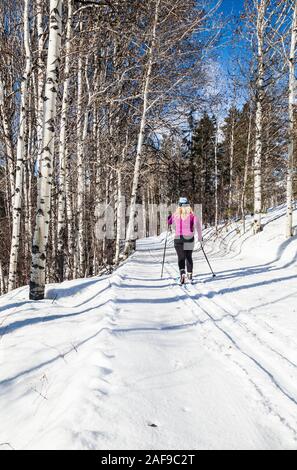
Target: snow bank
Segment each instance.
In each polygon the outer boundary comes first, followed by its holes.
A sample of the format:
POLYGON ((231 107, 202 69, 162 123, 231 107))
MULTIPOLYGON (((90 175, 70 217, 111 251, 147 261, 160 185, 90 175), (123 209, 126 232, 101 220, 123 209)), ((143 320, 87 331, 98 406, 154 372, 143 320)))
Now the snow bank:
POLYGON ((285 208, 280 206, 264 215, 264 231, 253 237, 250 218, 246 220, 247 231, 243 236, 241 224, 235 222, 220 230, 218 237, 211 228, 204 232, 205 246, 217 277, 213 279, 201 252, 195 252, 195 285, 181 288, 174 281, 178 274, 172 234, 168 240, 164 278, 160 280, 165 234, 138 242, 138 250, 113 274, 95 278, 74 280, 47 286, 46 299, 40 302, 29 301, 27 286, 0 297, 0 445, 2 449, 242 449, 297 449, 297 376, 296 263, 297 239, 284 240, 285 208))

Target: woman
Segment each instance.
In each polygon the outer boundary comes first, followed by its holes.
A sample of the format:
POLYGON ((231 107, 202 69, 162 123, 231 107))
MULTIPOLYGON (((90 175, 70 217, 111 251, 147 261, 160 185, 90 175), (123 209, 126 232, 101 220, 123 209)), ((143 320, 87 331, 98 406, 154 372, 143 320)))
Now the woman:
POLYGON ((186 279, 186 272, 185 268, 187 268, 187 276, 191 283, 192 282, 193 276, 193 263, 192 254, 194 247, 194 235, 196 230, 198 234, 198 240, 202 242, 202 229, 200 220, 193 212, 187 198, 183 197, 179 199, 179 205, 175 213, 168 218, 168 225, 175 225, 175 235, 174 244, 178 259, 178 264, 180 272, 180 280, 181 284, 184 284, 186 279))

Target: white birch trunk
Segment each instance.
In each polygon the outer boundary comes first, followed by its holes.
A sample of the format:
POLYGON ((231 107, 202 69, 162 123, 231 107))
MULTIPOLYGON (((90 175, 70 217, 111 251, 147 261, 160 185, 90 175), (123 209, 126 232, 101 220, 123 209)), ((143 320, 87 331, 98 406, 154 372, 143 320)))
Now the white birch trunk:
POLYGON ((4 202, 6 210, 6 213, 8 217, 8 220, 9 232, 11 232, 11 192, 9 182, 9 172, 7 159, 6 158, 5 165, 5 202, 4 202))
POLYGON ((119 263, 120 252, 121 232, 121 224, 124 223, 124 220, 121 220, 122 208, 122 180, 121 169, 120 167, 117 171, 117 202, 116 223, 116 233, 115 254, 115 264, 119 263))
POLYGON ((9 179, 9 194, 8 192, 9 200, 9 211, 11 206, 13 208, 13 199, 15 191, 14 163, 14 156, 13 147, 10 135, 10 129, 7 115, 5 107, 4 96, 4 87, 2 79, 0 79, 0 113, 2 124, 3 129, 4 137, 5 148, 7 156, 7 163, 9 179))
POLYGON ((38 46, 37 74, 37 140, 38 162, 38 169, 40 172, 41 164, 42 138, 43 128, 43 107, 44 103, 43 98, 44 74, 44 66, 43 55, 44 41, 43 34, 44 36, 43 25, 43 6, 44 0, 36 0, 36 18, 37 24, 38 46))
POLYGON ((291 42, 289 62, 289 101, 288 105, 289 119, 289 136, 288 151, 287 174, 287 192, 286 190, 287 204, 286 229, 286 237, 289 238, 293 235, 293 187, 294 165, 294 106, 296 97, 295 86, 295 60, 297 36, 297 1, 295 1, 291 34, 291 42))
POLYGON ((66 36, 64 75, 64 83, 62 104, 61 117, 59 148, 59 184, 58 207, 58 246, 57 250, 58 268, 58 276, 61 283, 64 279, 65 249, 66 221, 65 217, 66 201, 66 168, 67 164, 66 159, 66 128, 69 96, 70 72, 70 52, 71 46, 70 42, 72 33, 72 0, 68 0, 68 14, 66 36))
POLYGON ((244 176, 243 187, 241 197, 241 214, 243 222, 243 232, 244 234, 246 230, 245 215, 245 208, 246 194, 246 190, 248 178, 249 163, 250 153, 251 135, 252 127, 252 112, 250 111, 249 123, 248 136, 247 146, 246 153, 245 161, 244 176))
POLYGON ((94 232, 95 247, 94 248, 94 261, 93 265, 94 273, 98 274, 99 266, 99 258, 98 254, 100 249, 101 239, 99 241, 96 233, 97 213, 97 203, 102 202, 101 193, 101 174, 102 168, 101 161, 100 138, 99 126, 98 111, 94 105, 93 111, 94 119, 94 123, 95 147, 95 158, 96 162, 95 177, 95 199, 96 203, 95 204, 93 217, 95 229, 94 232))
POLYGON ((258 72, 256 96, 256 128, 255 145, 254 168, 254 233, 259 233, 262 229, 261 219, 262 207, 262 144, 263 122, 263 95, 264 73, 264 45, 265 23, 265 17, 267 6, 267 0, 261 0, 257 7, 258 8, 257 27, 258 55, 258 72))
POLYGON ((68 251, 68 261, 65 274, 67 279, 74 278, 76 277, 75 251, 76 237, 74 217, 74 213, 72 193, 71 178, 70 163, 68 159, 68 150, 66 145, 66 163, 67 161, 66 170, 66 182, 65 186, 66 196, 66 205, 67 227, 68 251))
POLYGON ((81 53, 78 59, 77 86, 77 213, 76 211, 78 228, 77 239, 78 243, 77 243, 78 267, 78 277, 82 277, 82 271, 81 266, 83 261, 81 258, 83 254, 83 223, 82 216, 84 195, 83 184, 83 155, 82 132, 83 124, 82 101, 82 79, 83 73, 82 69, 83 67, 81 53))
POLYGON ((56 103, 60 55, 60 49, 62 26, 62 0, 51 0, 50 4, 49 37, 45 91, 44 115, 43 122, 43 139, 41 164, 38 189, 36 221, 32 249, 32 262, 30 286, 30 299, 39 300, 44 298, 45 284, 45 273, 50 217, 51 191, 55 132, 56 103))
POLYGON ((143 91, 143 102, 142 113, 139 132, 133 178, 131 198, 130 203, 129 218, 126 236, 126 241, 124 250, 127 255, 131 247, 131 242, 132 234, 134 231, 134 224, 135 210, 138 186, 142 153, 143 142, 147 116, 149 90, 151 77, 154 53, 156 38, 156 32, 159 15, 160 0, 156 0, 154 20, 153 22, 152 37, 151 44, 148 53, 148 62, 143 91))
POLYGON ((235 125, 235 121, 234 110, 232 110, 232 120, 231 131, 230 150, 229 161, 230 165, 229 178, 230 178, 229 187, 228 208, 228 217, 230 220, 232 213, 231 215, 232 210, 233 198, 233 181, 234 153, 234 139, 235 125))
MULTIPOLYGON (((25 231, 26 237, 24 247, 24 256, 26 264, 30 258, 31 252, 32 230, 32 207, 31 192, 32 182, 33 166, 31 157, 32 153, 33 133, 33 124, 30 120, 28 123, 28 129, 26 147, 26 161, 24 167, 24 182, 23 186, 24 190, 23 192, 24 210, 25 231)), ((30 95, 29 98, 29 107, 33 106, 32 105, 31 101, 34 101, 30 95)))
POLYGON ((84 145, 87 134, 88 114, 88 105, 85 114, 83 114, 82 106, 83 92, 83 60, 80 54, 78 61, 78 92, 77 129, 77 215, 78 231, 77 238, 78 242, 77 246, 78 252, 78 277, 85 277, 85 244, 84 221, 85 180, 84 149, 84 145))
POLYGON ((0 262, 0 295, 3 295, 6 291, 5 281, 3 269, 1 259, 0 262))
POLYGON ((29 29, 29 0, 25 0, 24 5, 24 16, 23 20, 24 26, 24 44, 26 59, 25 69, 21 84, 21 95, 20 116, 19 133, 17 145, 17 152, 15 176, 15 192, 13 198, 13 218, 10 256, 8 290, 10 291, 16 287, 17 269, 20 244, 21 215, 22 209, 22 199, 23 183, 24 169, 25 147, 26 117, 26 111, 28 88, 29 78, 31 70, 30 34, 29 29))
MULTIPOLYGON (((102 243, 102 252, 103 262, 106 266, 107 262, 107 255, 106 257, 107 251, 107 241, 106 232, 104 232, 102 243)), ((111 178, 111 177, 110 173, 106 179, 105 186, 105 206, 107 209, 109 202, 109 190, 111 178)))
POLYGON ((143 228, 144 226, 144 236, 147 237, 147 220, 146 203, 146 196, 145 191, 143 191, 142 208, 143 228))

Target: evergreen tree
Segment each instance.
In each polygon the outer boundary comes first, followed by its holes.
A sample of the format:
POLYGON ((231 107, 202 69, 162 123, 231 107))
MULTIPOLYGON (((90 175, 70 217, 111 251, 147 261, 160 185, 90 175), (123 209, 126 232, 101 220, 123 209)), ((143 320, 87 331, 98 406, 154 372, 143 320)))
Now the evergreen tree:
POLYGON ((215 192, 215 152, 214 147, 216 136, 216 126, 215 119, 210 117, 206 112, 198 122, 193 133, 190 151, 188 158, 188 179, 186 188, 190 198, 196 203, 201 203, 203 206, 203 220, 206 224, 210 224, 214 222, 215 210, 214 198, 215 192))

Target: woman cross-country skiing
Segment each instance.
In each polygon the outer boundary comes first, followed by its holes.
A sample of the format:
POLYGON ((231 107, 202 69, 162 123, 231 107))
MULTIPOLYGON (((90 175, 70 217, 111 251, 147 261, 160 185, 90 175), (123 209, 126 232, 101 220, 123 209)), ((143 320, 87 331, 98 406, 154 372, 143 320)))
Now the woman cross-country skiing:
POLYGON ((181 197, 179 200, 178 206, 175 213, 168 217, 168 225, 175 225, 175 234, 174 245, 178 258, 178 264, 180 272, 180 280, 181 284, 184 284, 186 279, 186 272, 185 268, 187 268, 187 277, 191 283, 193 279, 193 262, 192 255, 194 247, 194 242, 195 230, 198 234, 198 240, 202 242, 202 232, 201 221, 194 213, 186 197, 181 197))

